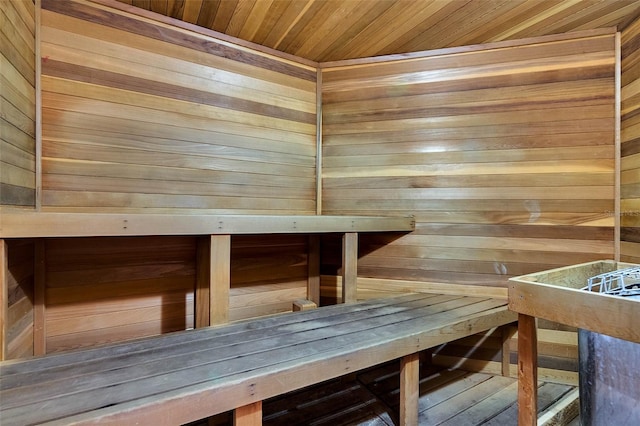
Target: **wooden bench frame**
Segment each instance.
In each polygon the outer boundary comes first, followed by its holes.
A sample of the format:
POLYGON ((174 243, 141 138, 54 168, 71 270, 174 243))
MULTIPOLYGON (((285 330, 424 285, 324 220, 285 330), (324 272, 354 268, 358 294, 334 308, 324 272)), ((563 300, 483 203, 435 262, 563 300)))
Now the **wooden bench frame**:
MULTIPOLYGON (((46 238, 62 237, 67 238, 137 236, 198 236, 197 269, 195 296, 195 327, 227 323, 229 316, 230 272, 231 264, 231 235, 286 234, 309 234, 309 267, 307 299, 319 305, 320 301, 319 233, 343 233, 343 300, 348 303, 356 300, 358 232, 407 232, 415 229, 415 220, 411 217, 345 216, 313 215, 298 216, 232 215, 199 215, 76 213, 21 212, 0 209, 0 361, 6 358, 7 338, 6 333, 7 297, 3 296, 8 286, 6 273, 8 253, 7 241, 13 239, 33 239, 40 243, 46 238)), ((37 267, 42 261, 44 247, 36 245, 35 274, 35 310, 37 335, 33 337, 35 356, 47 353, 44 334, 44 287, 46 279, 43 269, 37 267)))
MULTIPOLYGON (((196 286, 195 329, 97 348, 43 356, 29 360, 4 361, 0 365, 0 418, 4 424, 23 424, 27 416, 30 422, 54 424, 134 423, 139 420, 147 423, 176 424, 189 422, 234 409, 237 425, 261 425, 262 400, 329 379, 395 359, 401 359, 401 387, 400 422, 404 425, 417 425, 419 386, 419 351, 513 322, 516 316, 507 309, 507 300, 449 295, 413 295, 356 303, 358 232, 411 231, 416 226, 412 218, 339 216, 223 216, 24 213, 3 214, 0 226, 0 255, 3 265, 0 284, 6 290, 7 239, 22 238, 170 235, 198 235, 198 274, 196 286), (343 233, 342 299, 345 304, 227 325, 230 276, 231 236, 235 234, 310 234, 311 252, 318 233, 343 233), (187 352, 203 339, 211 343, 234 337, 235 346, 246 345, 240 335, 257 329, 270 330, 302 323, 317 324, 305 332, 294 333, 300 347, 315 348, 313 354, 252 371, 253 347, 238 352, 249 361, 237 363, 234 371, 223 378, 215 375, 206 380, 153 394, 144 395, 102 406, 102 397, 109 394, 112 385, 107 384, 113 372, 129 368, 127 353, 163 355, 178 347, 187 352), (65 396, 77 383, 65 381, 69 376, 81 383, 96 379, 96 386, 77 391, 78 397, 95 394, 97 403, 88 408, 47 417, 49 412, 74 403, 65 396), (357 328, 346 343, 335 331, 334 325, 322 326, 337 317, 357 328), (361 315, 376 309, 388 312, 383 324, 361 315)), ((311 302, 319 303, 319 277, 310 273, 308 295, 311 302)), ((158 377, 184 378, 200 370, 181 366, 180 372, 158 373, 158 377)), ((137 381, 117 383, 118 394, 136 393, 137 381)), ((150 366, 148 359, 143 355, 136 367, 150 366)), ((5 300, 0 300, 0 313, 6 316, 5 300)), ((206 358, 205 364, 218 365, 206 358)), ((2 333, 2 347, 7 344, 2 333)))
POLYGON ((50 355, 29 360, 8 361, 2 364, 0 379, 0 397, 4 401, 0 413, 4 425, 40 423, 47 424, 133 424, 137 422, 165 424, 181 424, 234 409, 236 425, 261 425, 261 401, 268 398, 395 359, 401 359, 401 386, 400 425, 417 425, 419 388, 418 351, 513 322, 516 315, 507 309, 507 300, 451 295, 410 294, 404 296, 331 306, 260 319, 175 333, 97 348, 50 355))

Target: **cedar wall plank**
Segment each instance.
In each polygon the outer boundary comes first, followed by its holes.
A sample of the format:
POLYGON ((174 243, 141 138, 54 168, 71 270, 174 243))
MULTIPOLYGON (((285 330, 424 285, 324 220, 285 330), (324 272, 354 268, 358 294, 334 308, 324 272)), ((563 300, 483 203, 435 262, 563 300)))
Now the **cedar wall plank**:
POLYGON ((315 214, 316 106, 315 68, 213 39, 209 37, 81 0, 62 3, 44 0, 42 13, 43 185, 42 210, 73 212, 85 211, 170 212, 200 212, 234 214, 315 214))
POLYGON ((621 39, 622 59, 621 118, 621 249, 621 261, 640 263, 640 136, 640 18, 623 31, 621 39))
MULTIPOLYGON (((614 256, 615 146, 615 35, 607 35, 509 47, 445 54, 428 58, 333 66, 323 69, 323 214, 410 214, 416 217, 416 230, 408 235, 364 235, 360 236, 359 293, 364 298, 369 291, 426 291, 443 287, 464 292, 475 286, 480 291, 504 290, 510 276, 614 256)), ((540 375, 548 380, 572 383, 577 381, 576 331, 545 323, 539 333, 540 375)), ((437 349, 434 363, 502 374, 502 331, 497 330, 437 349)), ((324 238, 322 273, 326 276, 339 275, 338 239, 324 238)), ((640 159, 634 168, 627 157, 627 180, 635 186, 640 179, 640 159)), ((336 293, 331 285, 322 285, 325 301, 336 293)), ((638 116, 629 111, 627 123, 639 123, 638 116)), ((514 352, 516 336, 509 339, 514 352)), ((516 373, 513 357, 510 375, 516 373)), ((628 186, 627 193, 640 192, 628 186)), ((637 50, 631 50, 638 64, 637 50)))
POLYGON ((0 1, 0 111, 0 193, 0 205, 35 207, 36 170, 35 147, 35 29, 35 7, 33 1, 0 1))

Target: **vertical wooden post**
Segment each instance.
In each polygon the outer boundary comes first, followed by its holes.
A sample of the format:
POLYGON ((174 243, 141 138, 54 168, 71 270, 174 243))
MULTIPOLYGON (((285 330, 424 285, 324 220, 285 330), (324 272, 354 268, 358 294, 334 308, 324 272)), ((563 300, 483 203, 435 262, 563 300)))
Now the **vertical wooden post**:
POLYGON ((45 298, 46 284, 46 244, 44 239, 37 239, 35 242, 35 259, 34 282, 34 318, 33 343, 34 355, 42 355, 46 354, 46 323, 45 319, 46 311, 46 302, 45 298))
POLYGON ((307 295, 307 299, 313 302, 318 306, 320 306, 320 235, 310 235, 308 238, 308 272, 307 295))
POLYGON ((343 303, 352 303, 357 301, 357 269, 358 247, 358 234, 353 232, 343 234, 343 239, 342 250, 343 254, 342 259, 342 299, 343 303))
POLYGON ((518 426, 537 426, 537 333, 535 317, 519 313, 518 318, 518 426))
POLYGON ((41 211, 42 207, 42 156, 42 132, 42 76, 41 31, 42 25, 41 14, 42 4, 41 0, 35 0, 34 18, 35 22, 35 80, 35 172, 35 204, 34 206, 36 211, 41 211))
POLYGON ((7 244, 4 239, 0 239, 0 361, 5 360, 7 356, 7 339, 8 305, 8 255, 7 244))
POLYGON ((414 426, 418 425, 419 384, 419 353, 415 353, 401 358, 400 381, 400 407, 399 418, 401 426, 414 426))
POLYGON ((231 235, 212 235, 210 238, 210 275, 211 279, 210 288, 210 324, 220 324, 228 322, 229 318, 230 275, 231 251, 231 235))
POLYGON ((236 408, 234 411, 234 426, 258 426, 262 425, 262 401, 257 401, 257 402, 240 407, 236 408))
POLYGON ((197 241, 196 262, 196 281, 194 302, 195 318, 194 326, 197 328, 210 326, 211 270, 211 256, 210 252, 211 244, 211 236, 199 237, 197 241))
POLYGON ((615 99, 614 106, 615 110, 614 131, 614 142, 615 146, 614 157, 614 248, 614 261, 620 261, 621 249, 621 228, 623 225, 621 215, 622 214, 621 207, 621 145, 622 141, 621 136, 621 128, 622 114, 621 110, 622 96, 621 89, 622 81, 621 36, 620 32, 616 32, 615 39, 615 53, 616 57, 615 66, 615 99))
POLYGON ((322 215, 322 190, 323 186, 322 184, 323 178, 322 174, 323 170, 323 158, 322 145, 323 135, 322 131, 323 127, 322 96, 322 69, 318 67, 316 77, 316 215, 322 215))
POLYGON ((502 348, 501 352, 502 364, 502 375, 506 377, 510 377, 510 354, 511 356, 510 343, 511 339, 515 331, 514 327, 510 324, 501 327, 501 332, 502 348))

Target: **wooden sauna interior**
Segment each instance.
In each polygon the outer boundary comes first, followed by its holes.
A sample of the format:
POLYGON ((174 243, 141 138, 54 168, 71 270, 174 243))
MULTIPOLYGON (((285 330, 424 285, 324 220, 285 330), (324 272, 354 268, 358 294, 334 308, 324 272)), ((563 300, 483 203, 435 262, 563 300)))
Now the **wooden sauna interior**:
MULTIPOLYGON (((0 92, 0 215, 147 215, 180 216, 221 215, 290 216, 355 216, 414 217, 415 231, 360 233, 358 242, 357 299, 362 300, 409 292, 471 295, 506 298, 508 278, 557 267, 604 259, 640 263, 640 5, 639 1, 455 0, 417 1, 365 0, 4 0, 0 2, 0 92)), ((197 327, 196 302, 204 237, 195 235, 98 236, 66 237, 45 226, 26 237, 4 239, 0 247, 0 359, 8 360, 95 346, 197 327)), ((230 288, 221 295, 230 322, 292 311, 294 300, 310 299, 322 306, 341 302, 342 242, 339 233, 273 234, 266 231, 230 236, 230 288)), ((436 347, 428 353, 431 366, 494 376, 517 377, 515 324, 436 347)), ((538 322, 539 378, 557 387, 577 384, 577 342, 575 329, 542 320, 538 322)), ((12 233, 0 216, 0 236, 12 233)), ((365 378, 349 387, 357 395, 365 378)))

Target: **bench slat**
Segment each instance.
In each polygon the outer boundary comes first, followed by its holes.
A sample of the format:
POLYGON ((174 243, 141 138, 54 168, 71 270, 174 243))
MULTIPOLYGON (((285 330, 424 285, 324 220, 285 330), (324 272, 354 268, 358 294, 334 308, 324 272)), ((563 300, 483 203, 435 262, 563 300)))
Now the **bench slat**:
MULTIPOLYGON (((149 360, 144 358, 145 351, 135 354, 132 359, 120 353, 116 359, 104 358, 105 351, 96 351, 102 357, 96 361, 92 372, 81 369, 74 374, 73 367, 62 376, 53 374, 54 380, 44 383, 45 369, 31 375, 30 387, 17 380, 16 387, 1 392, 3 424, 28 424, 60 419, 61 424, 68 424, 75 419, 82 422, 94 417, 120 422, 143 415, 146 422, 156 415, 161 422, 183 423, 254 402, 304 386, 374 365, 489 328, 514 321, 515 315, 507 311, 505 300, 464 297, 429 297, 414 295, 367 304, 343 305, 339 308, 308 311, 270 319, 263 327, 253 331, 250 324, 203 329, 219 337, 236 338, 234 345, 228 341, 221 347, 191 351, 198 344, 194 339, 175 347, 164 335, 162 341, 168 343, 166 355, 161 346, 148 349, 149 360), (307 317, 299 322, 291 322, 291 316, 307 317), (230 334, 220 333, 225 327, 235 332, 230 334), (237 342, 240 336, 248 337, 247 341, 237 342), (40 375, 40 383, 33 378, 40 375), (325 310, 327 317, 320 315, 325 310)), ((31 374, 21 375, 19 370, 29 368, 29 361, 13 364, 12 374, 25 379, 31 374)), ((81 351, 64 355, 70 359, 51 368, 59 368, 79 355, 86 362, 81 351)), ((143 345, 149 342, 135 342, 128 347, 143 345)), ((4 388, 5 379, 3 370, 0 382, 4 388)), ((207 341, 207 332, 197 335, 207 341)))

